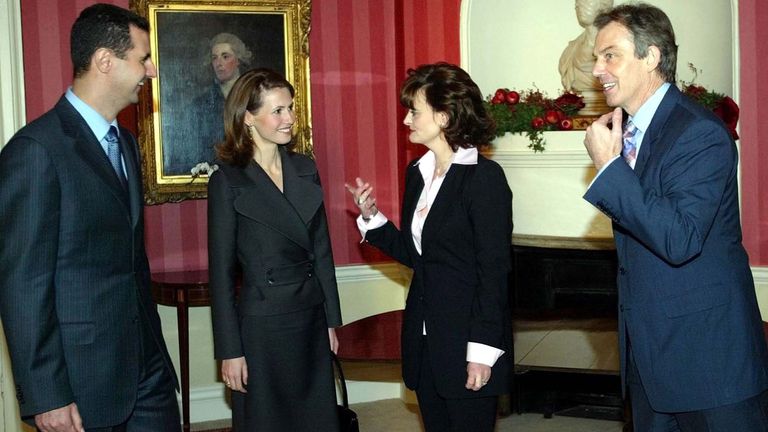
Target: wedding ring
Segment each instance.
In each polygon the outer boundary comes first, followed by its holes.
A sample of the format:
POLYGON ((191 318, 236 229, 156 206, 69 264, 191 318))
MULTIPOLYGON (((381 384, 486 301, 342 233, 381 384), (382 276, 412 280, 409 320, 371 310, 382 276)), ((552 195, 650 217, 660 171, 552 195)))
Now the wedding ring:
POLYGON ((360 206, 364 204, 365 201, 366 200, 361 197, 359 197, 357 202, 358 206, 360 206))
POLYGON ((481 381, 482 386, 483 385, 486 385, 487 383, 487 381, 481 381))

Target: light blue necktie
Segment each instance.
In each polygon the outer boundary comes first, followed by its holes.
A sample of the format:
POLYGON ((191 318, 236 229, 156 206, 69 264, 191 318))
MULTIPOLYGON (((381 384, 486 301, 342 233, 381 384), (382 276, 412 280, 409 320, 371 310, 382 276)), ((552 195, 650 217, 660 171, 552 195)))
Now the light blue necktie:
POLYGON ((120 146, 116 128, 114 126, 110 126, 110 128, 104 139, 107 144, 107 154, 110 162, 121 184, 125 188, 127 188, 127 180, 123 169, 120 146))
POLYGON ((626 125, 625 131, 623 135, 623 144, 622 155, 626 161, 629 166, 634 169, 635 164, 637 155, 637 148, 635 142, 635 136, 638 130, 631 121, 628 121, 626 125))

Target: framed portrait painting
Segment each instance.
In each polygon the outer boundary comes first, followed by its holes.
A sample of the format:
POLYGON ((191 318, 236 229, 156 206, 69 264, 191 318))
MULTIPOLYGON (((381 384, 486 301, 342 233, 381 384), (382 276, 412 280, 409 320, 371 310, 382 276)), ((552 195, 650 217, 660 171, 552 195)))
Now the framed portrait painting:
POLYGON ((143 88, 139 104, 139 139, 143 155, 144 195, 147 205, 206 197, 207 180, 215 161, 215 146, 224 138, 223 109, 226 96, 237 78, 248 69, 266 67, 283 74, 296 88, 294 107, 297 119, 294 131, 295 151, 312 154, 308 64, 309 58, 308 40, 311 6, 310 0, 131 0, 131 8, 148 19, 150 26, 150 47, 159 75, 143 88))

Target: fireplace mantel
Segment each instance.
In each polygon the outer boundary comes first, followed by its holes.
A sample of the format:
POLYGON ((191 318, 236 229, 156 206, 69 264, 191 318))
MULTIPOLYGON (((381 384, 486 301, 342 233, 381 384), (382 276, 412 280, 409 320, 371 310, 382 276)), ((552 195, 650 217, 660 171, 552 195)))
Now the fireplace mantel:
POLYGON ((583 237, 579 238, 575 237, 553 236, 524 234, 513 234, 511 241, 513 246, 533 247, 538 248, 557 249, 580 250, 615 250, 615 246, 613 238, 609 237, 583 237))

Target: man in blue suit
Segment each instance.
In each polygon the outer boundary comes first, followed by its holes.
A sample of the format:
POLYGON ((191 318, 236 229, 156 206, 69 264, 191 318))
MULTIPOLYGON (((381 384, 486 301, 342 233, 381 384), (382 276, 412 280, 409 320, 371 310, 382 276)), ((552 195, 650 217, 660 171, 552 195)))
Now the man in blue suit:
POLYGON ((71 52, 75 78, 73 84, 53 109, 18 131, 0 154, 0 310, 11 357, 21 417, 44 432, 180 431, 180 419, 175 393, 176 377, 163 340, 158 313, 150 295, 150 277, 143 236, 142 189, 138 145, 129 131, 119 126, 115 118, 122 109, 137 101, 142 84, 157 74, 150 55, 147 21, 130 11, 109 4, 97 4, 84 9, 71 29, 71 52))
POLYGON ((618 107, 595 122, 587 129, 585 145, 598 172, 584 198, 612 219, 618 256, 619 326, 622 374, 629 391, 635 431, 768 431, 768 357, 748 259, 741 241, 737 174, 738 150, 724 126, 711 112, 684 96, 675 86, 677 44, 669 18, 658 8, 644 4, 621 5, 600 14, 594 21, 599 30, 594 49, 596 63, 593 72, 602 85, 609 106, 618 107), (623 123, 622 110, 629 116, 623 123))

